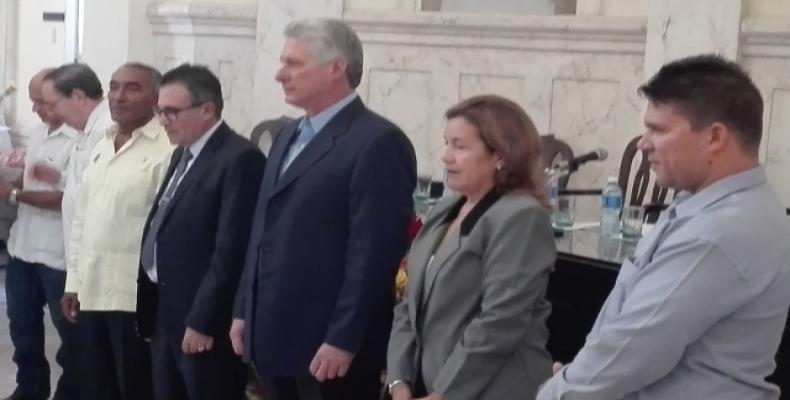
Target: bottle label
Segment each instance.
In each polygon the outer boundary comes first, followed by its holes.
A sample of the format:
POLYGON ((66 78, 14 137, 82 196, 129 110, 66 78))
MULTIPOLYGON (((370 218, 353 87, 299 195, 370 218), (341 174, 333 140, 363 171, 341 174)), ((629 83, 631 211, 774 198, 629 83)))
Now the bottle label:
POLYGON ((610 208, 617 209, 621 208, 622 204, 622 198, 618 196, 604 196, 602 199, 602 203, 603 208, 610 208))

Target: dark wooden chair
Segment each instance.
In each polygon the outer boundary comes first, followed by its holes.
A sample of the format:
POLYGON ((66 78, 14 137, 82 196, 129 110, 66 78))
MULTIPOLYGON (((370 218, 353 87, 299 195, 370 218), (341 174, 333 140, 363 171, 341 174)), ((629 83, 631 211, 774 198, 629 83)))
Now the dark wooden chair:
MULTIPOLYGON (((546 168, 552 167, 557 165, 563 161, 571 161, 574 157, 574 153, 571 147, 563 141, 558 139, 553 135, 541 135, 542 147, 542 153, 543 167, 546 168)), ((567 175, 559 179, 559 188, 564 189, 567 187, 569 176, 567 175)))
POLYGON ((264 153, 268 155, 269 148, 281 129, 286 123, 293 122, 294 119, 283 115, 282 117, 274 119, 265 120, 256 125, 253 129, 250 136, 250 140, 260 148, 264 153))
POLYGON ((651 172, 649 162, 646 156, 637 148, 637 144, 642 135, 640 135, 629 141, 623 154, 621 161, 618 179, 618 183, 623 191, 625 205, 645 205, 645 216, 648 222, 654 222, 657 218, 660 211, 666 208, 665 200, 668 194, 669 190, 656 184, 650 185, 651 172), (632 169, 634 165, 637 154, 639 154, 641 159, 636 167, 636 171, 632 174, 632 169), (649 199, 645 200, 649 188, 651 189, 649 199))

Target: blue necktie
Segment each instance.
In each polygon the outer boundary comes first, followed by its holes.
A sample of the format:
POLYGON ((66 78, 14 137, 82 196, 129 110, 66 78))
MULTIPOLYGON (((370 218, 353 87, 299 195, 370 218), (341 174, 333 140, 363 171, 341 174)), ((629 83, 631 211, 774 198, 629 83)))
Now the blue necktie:
POLYGON ((290 165, 309 143, 312 140, 316 133, 309 120, 305 118, 301 124, 296 140, 291 145, 280 170, 280 175, 281 177, 290 165))

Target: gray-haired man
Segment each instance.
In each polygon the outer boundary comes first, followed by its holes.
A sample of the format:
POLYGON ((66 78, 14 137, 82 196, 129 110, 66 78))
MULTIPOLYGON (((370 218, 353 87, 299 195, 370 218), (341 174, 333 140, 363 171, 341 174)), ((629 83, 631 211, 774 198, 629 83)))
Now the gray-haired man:
POLYGON ((261 187, 231 334, 235 350, 253 360, 263 377, 266 395, 278 399, 376 399, 381 386, 380 374, 384 366, 393 313, 395 273, 408 245, 408 229, 412 213, 411 195, 416 183, 415 153, 408 139, 398 127, 366 108, 355 92, 362 75, 362 45, 354 32, 340 20, 315 19, 294 22, 285 29, 286 40, 276 78, 282 84, 286 102, 305 110, 307 116, 284 127, 272 146, 261 187))

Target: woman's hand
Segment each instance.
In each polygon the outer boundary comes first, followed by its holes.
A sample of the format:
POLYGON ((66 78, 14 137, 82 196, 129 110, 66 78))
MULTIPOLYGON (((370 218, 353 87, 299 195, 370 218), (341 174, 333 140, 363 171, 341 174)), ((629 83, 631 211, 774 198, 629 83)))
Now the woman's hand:
POLYGON ((401 383, 394 386, 391 394, 392 400, 412 400, 412 394, 409 385, 405 383, 401 383))
POLYGON ((552 366, 552 371, 554 375, 555 375, 562 370, 564 366, 562 363, 558 362, 554 362, 552 366))

